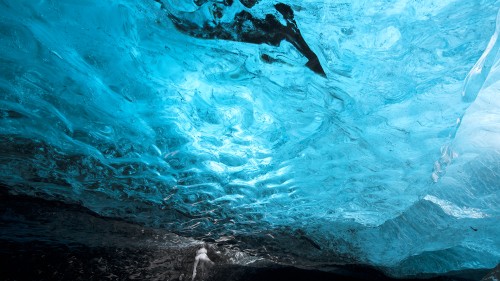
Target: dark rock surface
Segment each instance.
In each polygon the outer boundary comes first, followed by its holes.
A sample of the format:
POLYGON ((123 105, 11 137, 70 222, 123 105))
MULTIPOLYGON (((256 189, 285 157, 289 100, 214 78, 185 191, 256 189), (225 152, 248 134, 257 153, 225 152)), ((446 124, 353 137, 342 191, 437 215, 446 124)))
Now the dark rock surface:
MULTIPOLYGON (((220 280, 248 281, 255 280, 263 281, 270 280, 397 280, 386 276, 377 269, 360 265, 332 266, 325 271, 311 270, 277 264, 267 260, 258 258, 237 250, 237 245, 225 245, 221 243, 204 243, 195 239, 187 238, 162 230, 150 228, 127 222, 100 216, 78 205, 38 199, 25 196, 14 196, 2 193, 0 204, 0 280, 180 280, 191 280, 195 253, 203 245, 208 249, 208 255, 215 265, 200 265, 195 280, 215 281, 220 280)), ((438 277, 430 280, 475 280, 460 277, 438 277)))
POLYGON ((496 281, 500 280, 500 264, 496 267, 482 279, 480 280, 483 281, 496 281))

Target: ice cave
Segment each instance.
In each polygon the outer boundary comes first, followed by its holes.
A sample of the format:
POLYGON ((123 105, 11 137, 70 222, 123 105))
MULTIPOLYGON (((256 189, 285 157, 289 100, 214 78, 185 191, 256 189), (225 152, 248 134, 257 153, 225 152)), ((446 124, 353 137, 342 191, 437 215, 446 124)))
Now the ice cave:
POLYGON ((500 0, 0 0, 0 280, 377 280, 500 280, 500 0))

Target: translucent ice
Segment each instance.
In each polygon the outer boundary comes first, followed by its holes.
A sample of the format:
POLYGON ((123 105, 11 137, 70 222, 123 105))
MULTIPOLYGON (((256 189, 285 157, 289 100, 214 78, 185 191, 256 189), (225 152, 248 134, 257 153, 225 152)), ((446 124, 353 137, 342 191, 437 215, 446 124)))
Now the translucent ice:
MULTIPOLYGON (((83 0, 51 1, 0 0, 0 182, 11 192, 80 204, 106 216, 118 217, 187 235, 238 245, 242 249, 283 261, 313 265, 334 262, 360 262, 382 267, 397 276, 494 267, 500 260, 500 193, 500 81, 498 37, 498 0, 396 1, 290 1, 297 29, 320 63, 327 77, 314 72, 300 44, 288 38, 277 45, 191 36, 175 27, 169 14, 181 16, 198 25, 195 15, 214 16, 213 2, 194 4, 187 0, 165 1, 125 0, 109 1, 83 0)), ((262 0, 249 9, 237 1, 230 7, 219 4, 221 16, 210 25, 230 22, 238 11, 245 10, 258 20, 272 14, 283 26, 292 25, 271 1, 262 0)))

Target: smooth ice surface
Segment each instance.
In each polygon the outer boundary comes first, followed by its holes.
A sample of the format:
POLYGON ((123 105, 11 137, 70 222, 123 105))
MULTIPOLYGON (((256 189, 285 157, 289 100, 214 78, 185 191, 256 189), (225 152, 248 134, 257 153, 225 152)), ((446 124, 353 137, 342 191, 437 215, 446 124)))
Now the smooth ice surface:
MULTIPOLYGON (((353 1, 290 1, 303 37, 319 58, 327 77, 321 77, 303 65, 308 61, 290 43, 283 41, 279 47, 228 41, 195 39, 176 30, 166 13, 196 13, 200 8, 186 0, 164 1, 165 7, 152 0, 79 0, 55 1, 1 0, 0 5, 0 182, 12 192, 81 204, 101 214, 139 222, 191 236, 238 244, 240 248, 282 260, 306 264, 353 261, 384 267, 389 273, 400 276, 479 268, 493 268, 500 260, 500 98, 500 73, 498 0, 353 1), (270 55, 274 63, 265 62, 261 55, 270 55)), ((273 2, 261 0, 252 10, 256 17, 275 12, 273 2)))

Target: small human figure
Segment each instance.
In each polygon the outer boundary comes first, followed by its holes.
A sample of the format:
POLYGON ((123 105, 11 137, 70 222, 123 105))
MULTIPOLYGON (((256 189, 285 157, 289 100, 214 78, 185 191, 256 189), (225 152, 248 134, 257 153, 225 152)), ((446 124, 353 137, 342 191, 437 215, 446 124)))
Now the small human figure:
POLYGON ((196 276, 197 272, 197 267, 201 260, 201 265, 203 268, 205 264, 214 264, 209 258, 207 254, 207 250, 204 245, 201 248, 197 250, 193 270, 192 280, 194 280, 196 276))

